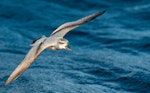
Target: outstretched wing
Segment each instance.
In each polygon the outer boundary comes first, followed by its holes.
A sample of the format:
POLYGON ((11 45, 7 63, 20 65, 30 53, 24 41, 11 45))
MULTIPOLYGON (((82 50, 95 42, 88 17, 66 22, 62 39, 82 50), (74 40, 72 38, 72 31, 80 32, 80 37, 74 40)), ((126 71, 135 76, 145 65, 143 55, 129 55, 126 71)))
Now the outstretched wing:
POLYGON ((100 12, 96 13, 95 13, 80 19, 76 21, 65 23, 63 24, 54 31, 51 35, 54 35, 58 37, 64 37, 66 33, 67 33, 71 30, 81 25, 90 21, 103 14, 105 11, 100 12))
POLYGON ((36 59, 45 48, 40 46, 43 44, 41 43, 38 45, 36 45, 32 47, 24 59, 12 73, 9 77, 5 84, 6 85, 10 84, 11 82, 15 80, 29 67, 36 59))

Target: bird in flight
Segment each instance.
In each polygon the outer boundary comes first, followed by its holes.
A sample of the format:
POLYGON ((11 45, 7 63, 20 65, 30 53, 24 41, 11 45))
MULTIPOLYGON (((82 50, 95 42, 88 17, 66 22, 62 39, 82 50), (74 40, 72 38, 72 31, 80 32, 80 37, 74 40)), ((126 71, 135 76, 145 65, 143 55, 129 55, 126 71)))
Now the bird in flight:
POLYGON ((63 50, 61 49, 71 50, 70 46, 69 48, 69 43, 67 39, 64 38, 64 37, 68 32, 77 27, 92 20, 101 15, 106 11, 100 11, 102 12, 98 12, 82 18, 78 20, 72 22, 68 22, 63 24, 55 30, 52 33, 49 37, 44 36, 44 35, 36 40, 33 41, 31 45, 32 47, 27 54, 23 60, 18 66, 12 73, 7 80, 5 84, 6 85, 8 85, 15 80, 33 63, 40 54, 40 53, 46 49, 57 50, 63 50))

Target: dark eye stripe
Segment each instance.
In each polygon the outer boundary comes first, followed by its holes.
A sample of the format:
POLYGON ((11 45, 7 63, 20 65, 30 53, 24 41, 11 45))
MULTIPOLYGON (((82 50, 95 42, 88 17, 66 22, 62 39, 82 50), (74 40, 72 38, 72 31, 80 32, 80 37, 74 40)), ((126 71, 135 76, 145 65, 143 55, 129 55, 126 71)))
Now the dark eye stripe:
POLYGON ((63 42, 59 42, 59 44, 65 44, 63 42))

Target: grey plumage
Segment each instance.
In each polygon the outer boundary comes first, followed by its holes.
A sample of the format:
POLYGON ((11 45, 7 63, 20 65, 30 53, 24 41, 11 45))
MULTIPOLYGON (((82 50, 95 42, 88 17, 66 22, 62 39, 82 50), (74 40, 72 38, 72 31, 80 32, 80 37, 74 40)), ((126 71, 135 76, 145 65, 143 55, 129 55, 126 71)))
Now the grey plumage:
POLYGON ((12 73, 9 77, 5 84, 6 85, 10 84, 10 83, 16 79, 31 65, 36 59, 40 54, 43 51, 48 48, 49 49, 54 50, 58 50, 65 49, 70 50, 69 44, 68 40, 63 38, 68 32, 77 27, 92 20, 101 15, 106 11, 102 11, 102 12, 95 13, 91 15, 87 16, 76 21, 66 23, 57 28, 49 37, 43 36, 38 39, 34 41, 33 42, 31 45, 32 47, 27 54, 24 59, 12 73))
POLYGON ((106 11, 101 11, 103 12, 98 12, 85 17, 80 19, 76 21, 70 22, 63 24, 54 31, 51 35, 54 35, 60 37, 64 37, 64 35, 73 29, 83 24, 88 22, 101 15, 106 11))

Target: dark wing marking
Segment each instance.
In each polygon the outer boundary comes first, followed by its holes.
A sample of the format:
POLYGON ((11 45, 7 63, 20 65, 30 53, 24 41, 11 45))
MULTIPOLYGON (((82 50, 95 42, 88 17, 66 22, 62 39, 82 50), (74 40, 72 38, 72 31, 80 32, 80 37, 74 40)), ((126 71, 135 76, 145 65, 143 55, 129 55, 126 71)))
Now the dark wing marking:
POLYGON ((37 39, 32 42, 31 46, 37 45, 44 41, 47 37, 43 35, 43 36, 37 39))
POLYGON ((38 40, 42 38, 43 37, 39 37, 39 38, 35 40, 30 44, 33 44, 38 40))
POLYGON ((81 25, 90 21, 103 14, 105 11, 100 12, 96 13, 95 13, 80 19, 76 21, 65 23, 63 24, 54 31, 51 35, 54 35, 60 37, 65 37, 63 36, 71 30, 81 25))

